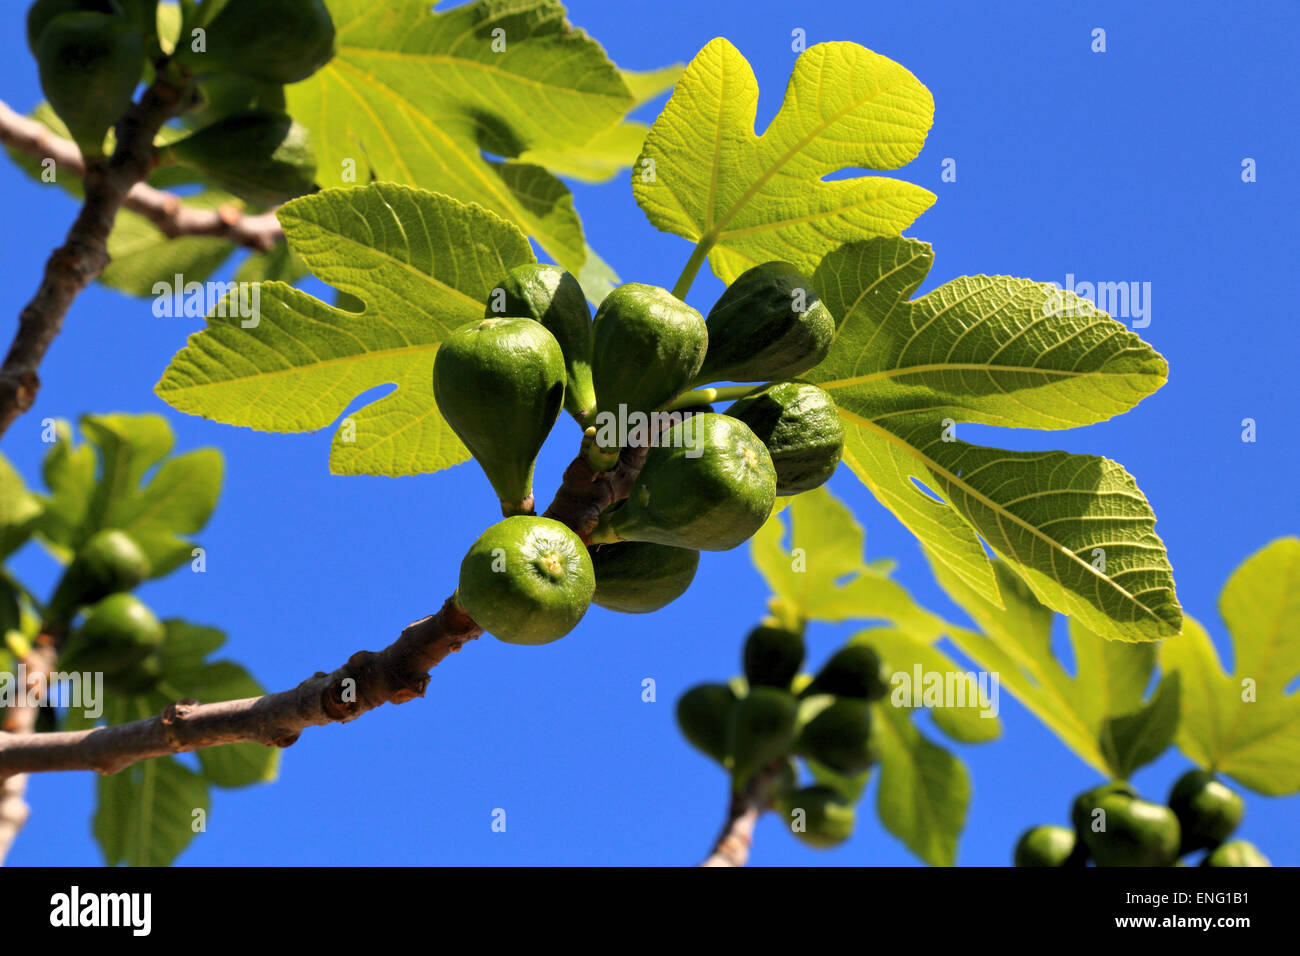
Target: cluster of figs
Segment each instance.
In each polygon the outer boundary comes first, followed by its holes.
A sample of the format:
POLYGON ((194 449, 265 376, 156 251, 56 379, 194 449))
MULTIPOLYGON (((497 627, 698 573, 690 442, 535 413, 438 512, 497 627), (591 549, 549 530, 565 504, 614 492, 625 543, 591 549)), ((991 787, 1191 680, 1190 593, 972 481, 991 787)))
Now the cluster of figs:
POLYGON ((43 93, 88 162, 103 159, 108 131, 129 111, 138 85, 165 70, 178 87, 188 87, 179 126, 169 131, 155 151, 158 166, 180 166, 199 172, 205 180, 256 206, 271 206, 314 190, 316 166, 307 130, 287 114, 284 86, 310 77, 334 55, 335 27, 324 0, 230 0, 198 6, 182 4, 185 17, 174 49, 165 54, 159 38, 157 0, 36 0, 27 11, 27 39, 38 65, 43 93))
POLYGON ((155 687, 163 674, 160 653, 165 637, 165 626, 146 604, 131 592, 151 576, 152 566, 149 557, 133 537, 123 530, 108 528, 93 533, 83 542, 65 569, 46 608, 42 627, 51 634, 66 635, 59 657, 60 670, 72 673, 102 673, 107 687, 122 694, 141 694, 155 687))
POLYGON ((1054 867, 1085 866, 1090 859, 1096 866, 1184 866, 1183 857, 1202 851, 1201 867, 1269 867, 1269 861, 1250 841, 1229 839, 1245 816, 1243 798, 1209 771, 1195 768, 1181 776, 1174 784, 1164 805, 1142 799, 1128 781, 1114 780, 1083 793, 1074 800, 1071 811, 1072 826, 1040 825, 1027 830, 1020 838, 1014 850, 1014 864, 1019 867, 1054 867))
POLYGON ((762 806, 774 808, 792 834, 806 844, 821 849, 835 847, 850 838, 856 822, 856 807, 871 769, 879 760, 878 744, 873 735, 873 706, 889 694, 891 670, 872 646, 854 640, 836 652, 813 674, 802 672, 806 648, 802 631, 770 620, 753 629, 743 644, 743 675, 725 683, 704 683, 687 690, 678 701, 676 715, 682 734, 694 746, 729 771, 734 791, 753 790, 756 782, 764 784, 752 795, 762 806), (800 783, 799 759, 811 771, 812 784, 800 783))
POLYGON ((577 279, 557 266, 530 262, 512 269, 490 293, 482 318, 454 332, 438 347, 433 372, 433 392, 439 411, 482 468, 506 516, 474 542, 461 566, 456 599, 474 621, 503 642, 537 645, 569 634, 593 603, 622 613, 657 611, 686 591, 695 575, 701 551, 728 551, 751 537, 769 518, 777 497, 811 490, 827 480, 840 462, 844 431, 831 397, 815 386, 796 379, 824 359, 834 336, 835 320, 796 267, 777 261, 760 264, 736 278, 706 317, 665 289, 634 282, 611 291, 593 315, 577 279), (626 448, 645 449, 642 464, 626 497, 613 503, 582 536, 559 521, 534 515, 532 483, 536 457, 563 408, 584 429, 583 452, 595 476, 612 470, 626 448), (722 382, 757 383, 720 415, 706 402, 718 391, 701 387, 722 382))

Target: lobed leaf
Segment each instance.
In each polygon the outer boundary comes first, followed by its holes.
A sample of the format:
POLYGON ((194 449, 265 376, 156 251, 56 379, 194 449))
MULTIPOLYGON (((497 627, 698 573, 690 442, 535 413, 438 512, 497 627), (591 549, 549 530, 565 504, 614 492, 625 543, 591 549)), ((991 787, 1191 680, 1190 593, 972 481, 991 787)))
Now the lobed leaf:
POLYGON ((595 41, 566 22, 564 8, 554 0, 479 0, 439 12, 426 0, 396 0, 378 5, 369 0, 327 0, 336 28, 336 55, 310 79, 286 88, 289 111, 313 131, 322 185, 342 185, 344 169, 354 169, 357 184, 376 179, 417 185, 475 202, 518 225, 558 262, 575 273, 586 258, 581 228, 568 190, 543 167, 513 161, 528 150, 561 149, 572 143, 586 143, 618 122, 634 102, 622 75, 595 41), (503 163, 488 160, 484 153, 504 158, 503 163))
POLYGON ((1054 656, 1051 645, 1054 615, 1005 561, 992 562, 1003 606, 995 606, 943 562, 927 551, 937 580, 982 629, 983 634, 949 624, 946 635, 959 650, 999 680, 1000 687, 1013 695, 1084 761, 1108 777, 1125 777, 1163 753, 1172 741, 1178 709, 1179 683, 1164 679, 1148 701, 1143 698, 1155 670, 1157 644, 1117 642, 1102 639, 1075 620, 1070 621, 1070 640, 1076 671, 1072 677, 1054 656))
POLYGON ((1219 606, 1231 635, 1235 667, 1226 674, 1207 632, 1191 618, 1180 637, 1161 646, 1162 668, 1182 679, 1187 705, 1182 708, 1176 743, 1189 758, 1204 767, 1228 775, 1257 792, 1274 795, 1300 792, 1300 693, 1288 692, 1300 673, 1300 538, 1279 538, 1251 556, 1236 569, 1221 592, 1219 606))
POLYGON ((884 177, 862 177, 825 181, 825 176, 854 166, 878 171, 899 168, 918 156, 933 119, 933 101, 928 90, 904 67, 854 43, 836 42, 813 45, 797 58, 781 109, 761 136, 754 133, 759 88, 749 63, 731 43, 720 37, 707 44, 686 68, 667 105, 650 130, 632 176, 635 198, 653 225, 710 248, 709 261, 715 274, 728 283, 753 265, 778 258, 811 270, 824 255, 841 243, 867 236, 896 235, 932 204, 936 196, 916 185, 884 177))
POLYGON ((1153 640, 1178 633, 1182 619, 1164 546, 1154 530, 1155 515, 1131 476, 1121 466, 1102 458, 1059 452, 1014 452, 957 441, 953 430, 959 421, 1015 427, 1062 428, 1102 421, 1131 407, 1164 383, 1166 361, 1129 330, 1081 300, 1050 285, 1005 277, 961 277, 917 299, 909 299, 930 270, 930 246, 907 238, 879 238, 848 244, 825 256, 812 279, 838 323, 831 352, 807 377, 834 396, 846 426, 845 460, 860 480, 967 586, 995 605, 1001 600, 981 539, 1002 559, 1015 563, 1040 600, 1109 639, 1153 640))
POLYGON ((484 304, 494 284, 514 266, 534 260, 528 241, 514 226, 483 208, 407 186, 379 183, 358 189, 333 189, 286 203, 279 213, 289 245, 314 274, 365 305, 359 314, 342 310, 280 282, 260 284, 260 313, 255 326, 245 328, 236 308, 209 317, 208 329, 191 336, 156 386, 157 395, 180 411, 264 431, 297 432, 319 429, 331 423, 359 393, 384 384, 397 389, 354 412, 335 435, 329 464, 333 473, 401 475, 438 471, 470 457, 439 413, 432 394, 432 367, 438 344, 455 329, 482 317, 484 304))

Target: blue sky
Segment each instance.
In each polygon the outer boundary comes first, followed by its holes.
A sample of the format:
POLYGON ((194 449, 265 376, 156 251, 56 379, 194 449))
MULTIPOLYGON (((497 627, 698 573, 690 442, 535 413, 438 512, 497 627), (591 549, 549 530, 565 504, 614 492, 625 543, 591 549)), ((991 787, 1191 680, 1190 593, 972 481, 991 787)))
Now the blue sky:
MULTIPOLYGON (((791 31, 802 28, 809 42, 852 39, 904 64, 935 94, 936 122, 921 156, 899 175, 937 192, 938 202, 907 232, 936 246, 936 265, 922 292, 960 274, 1008 274, 1046 280, 1151 282, 1151 323, 1141 332, 1171 363, 1170 384, 1124 417, 1089 428, 1047 434, 964 427, 962 438, 1020 449, 1056 448, 1116 458, 1134 474, 1156 510, 1183 606, 1226 647, 1215 599, 1232 568, 1272 539, 1300 531, 1300 510, 1281 475, 1294 475, 1296 257, 1294 161, 1300 149, 1294 55, 1300 10, 1285 0, 1231 7, 1203 2, 1083 4, 924 2, 901 4, 573 0, 569 15, 630 69, 687 60, 712 37, 726 35, 750 61, 761 85, 760 128, 776 110, 792 65, 791 31), (1239 440, 1244 417, 1258 421, 1258 442, 1239 440), (1255 159, 1259 181, 1242 183, 1241 162, 1255 159), (1090 51, 1096 27, 1106 29, 1106 53, 1090 51), (944 159, 956 160, 956 182, 939 180, 944 159)), ((763 613, 767 592, 743 549, 705 556, 694 589, 664 612, 631 618, 594 608, 574 635, 545 648, 514 647, 485 637, 435 670, 426 700, 380 710, 351 725, 310 730, 286 753, 279 783, 215 794, 207 831, 181 857, 180 864, 681 864, 699 859, 712 841, 727 800, 723 774, 676 734, 672 704, 688 685, 737 673, 742 636, 763 613), (641 702, 643 678, 657 681, 658 702, 641 702), (506 833, 491 831, 493 809, 507 810, 506 833)), ((2 449, 32 483, 38 477, 41 419, 98 411, 161 412, 174 424, 180 449, 216 444, 227 459, 226 493, 206 533, 207 574, 178 573, 141 592, 159 613, 224 627, 232 654, 275 690, 392 640, 403 625, 436 609, 453 586, 463 551, 496 516, 482 476, 471 463, 437 475, 399 479, 330 477, 326 469, 330 432, 280 437, 174 414, 150 389, 198 320, 154 318, 148 304, 95 286, 78 299, 44 367, 41 399, 6 435, 2 449)), ((1066 822, 1071 797, 1099 778, 1005 694, 1003 738, 958 750, 972 772, 974 794, 958 862, 1003 866, 1020 831, 1037 822, 1066 822)), ((0 333, 6 337, 75 212, 72 200, 8 167, 0 176, 9 226, 0 233, 0 333)), ((602 187, 574 187, 590 242, 626 279, 672 286, 691 246, 648 225, 622 177, 602 187)), ((9 858, 13 864, 99 864, 91 833, 92 775, 42 775, 31 782, 32 819, 9 858)), ((899 579, 928 607, 960 618, 933 581, 913 537, 843 468, 830 484, 866 525, 868 556, 897 558, 899 579)), ((915 859, 877 823, 869 801, 851 843, 828 854, 803 848, 771 816, 759 823, 753 864, 911 865, 915 859)), ((1243 833, 1278 863, 1300 864, 1300 803, 1249 795, 1243 833)), ((39 100, 35 68, 24 43, 21 2, 0 11, 0 98, 23 111, 39 100)), ((538 464, 539 499, 553 489, 578 437, 566 416, 538 464)), ((1175 752, 1135 775, 1140 790, 1158 800, 1189 763, 1175 752)), ((855 628, 813 626, 809 639, 812 660, 824 659, 855 628)), ((33 584, 53 582, 55 564, 31 547, 15 566, 33 584)), ((690 300, 706 311, 722 287, 704 274, 690 300)))

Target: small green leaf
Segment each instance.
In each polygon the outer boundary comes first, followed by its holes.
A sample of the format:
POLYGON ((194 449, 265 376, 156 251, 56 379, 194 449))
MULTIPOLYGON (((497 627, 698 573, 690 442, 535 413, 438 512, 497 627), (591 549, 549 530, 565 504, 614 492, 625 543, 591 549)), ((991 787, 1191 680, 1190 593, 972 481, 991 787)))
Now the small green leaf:
POLYGON ((1285 693, 1300 672, 1300 538, 1279 538, 1251 556, 1236 569, 1220 594, 1219 608, 1231 635, 1235 670, 1226 675, 1207 632, 1197 623, 1189 619, 1182 635, 1161 645, 1161 663, 1166 672, 1181 676, 1184 699, 1176 741, 1180 749, 1198 765, 1230 776, 1254 791, 1274 796, 1300 792, 1300 693, 1285 693))
POLYGON ((201 672, 207 667, 206 657, 223 646, 226 640, 225 634, 218 629, 194 624, 182 619, 172 618, 164 621, 165 635, 159 654, 164 681, 181 696, 188 694, 189 689, 202 682, 201 672))
POLYGON ((942 624, 938 618, 918 606, 904 588, 890 579, 886 573, 863 565, 864 533, 849 509, 824 487, 792 497, 784 511, 776 511, 750 541, 751 558, 783 606, 802 619, 837 621, 872 618, 889 620, 922 638, 939 636, 942 624), (788 513, 792 530, 790 551, 783 546, 786 528, 780 514, 788 513))
MULTIPOLYGON (((227 240, 215 237, 191 236, 168 237, 146 218, 130 210, 120 210, 107 249, 112 260, 99 279, 106 285, 132 296, 148 298, 164 296, 170 301, 174 299, 174 287, 179 275, 183 284, 206 283, 231 256, 235 247, 227 240)), ((210 190, 185 197, 185 204, 195 209, 208 210, 231 204, 240 209, 243 204, 225 192, 210 190)))
POLYGON ((1149 703, 1134 712, 1109 718, 1103 727, 1102 738, 1110 754, 1110 763, 1119 778, 1127 778, 1138 768, 1157 759, 1172 744, 1178 723, 1181 692, 1179 675, 1175 673, 1162 679, 1149 703))
POLYGON ((964 764, 950 752, 926 739, 915 727, 908 712, 894 707, 885 701, 873 706, 874 715, 873 730, 881 751, 880 781, 877 793, 877 811, 883 825, 921 859, 934 866, 955 866, 958 839, 963 828, 971 794, 969 775, 964 764))
POLYGON ((189 559, 194 545, 186 536, 204 528, 216 504, 222 483, 223 465, 220 451, 208 447, 168 458, 174 439, 170 427, 162 416, 114 414, 82 417, 82 431, 89 442, 77 447, 65 422, 56 423, 58 440, 47 455, 42 471, 51 491, 38 529, 54 554, 65 562, 96 530, 115 527, 130 534, 150 559, 152 577, 161 577, 189 559), (96 446, 103 466, 97 479, 95 474, 96 446), (157 466, 147 485, 140 485, 145 473, 157 466))
POLYGON ((1017 452, 966 444, 953 433, 959 422, 1019 427, 1066 428, 1104 420, 1129 408, 1163 384, 1168 366, 1142 339, 1082 300, 1049 285, 1005 277, 960 277, 915 300, 908 299, 928 273, 933 258, 928 245, 905 238, 880 238, 843 246, 823 259, 812 280, 839 324, 829 356, 807 377, 832 395, 845 422, 844 462, 965 585, 996 605, 1000 600, 980 538, 1003 559, 1014 563, 1040 600, 1057 611, 1074 615, 1103 637, 1129 641, 1155 640, 1178 633, 1182 617, 1165 548, 1154 529, 1155 515, 1132 477, 1118 464, 1098 457, 1057 452, 1017 452))
POLYGON ((359 393, 377 386, 397 384, 396 390, 353 413, 334 438, 329 465, 334 473, 401 475, 436 471, 468 459, 468 453, 439 413, 432 394, 432 366, 438 345, 451 331, 481 317, 490 290, 513 266, 534 260, 528 241, 514 226, 482 208, 422 190, 387 182, 356 189, 331 189, 286 203, 278 212, 289 243, 317 277, 366 303, 360 315, 340 310, 280 282, 259 285, 260 311, 256 324, 246 328, 238 315, 210 316, 207 330, 196 334, 173 359, 155 391, 179 411, 266 431, 293 432, 316 430, 330 424, 359 393))
MULTIPOLYGON (((108 865, 169 866, 188 845, 198 830, 195 825, 209 810, 208 787, 204 779, 172 757, 160 757, 138 762, 115 774, 100 777, 97 786, 97 806, 93 821, 93 832, 101 847, 108 865)), ((151 716, 144 701, 135 701, 128 706, 119 701, 109 719, 110 724, 151 716)))
POLYGON ((27 541, 34 530, 43 510, 40 500, 27 489, 21 477, 5 457, 0 454, 0 561, 6 557, 27 541))
POLYGON ((810 271, 827 252, 850 239, 900 233, 935 201, 933 193, 907 182, 875 176, 825 181, 823 177, 847 168, 897 169, 919 154, 933 119, 933 101, 928 90, 901 65, 853 43, 836 42, 813 45, 797 58, 781 110, 761 136, 754 134, 759 88, 748 62, 729 41, 718 37, 705 46, 682 74, 666 107, 651 128, 632 174, 635 198, 653 225, 710 248, 709 260, 715 274, 728 284, 749 267, 778 258, 810 271))

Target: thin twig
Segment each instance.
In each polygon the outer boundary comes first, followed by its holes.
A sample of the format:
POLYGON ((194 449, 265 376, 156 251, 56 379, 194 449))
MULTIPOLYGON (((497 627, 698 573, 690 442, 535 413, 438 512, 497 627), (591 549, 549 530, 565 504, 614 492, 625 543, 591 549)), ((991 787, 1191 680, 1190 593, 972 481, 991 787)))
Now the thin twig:
MULTIPOLYGON (((273 211, 251 215, 245 213, 235 204, 226 204, 213 209, 190 206, 178 195, 138 182, 127 191, 122 206, 145 217, 169 238, 192 236, 222 238, 240 246, 263 252, 268 251, 283 239, 283 231, 273 211)), ((54 133, 42 124, 18 113, 0 100, 0 141, 38 160, 53 159, 57 170, 81 178, 86 172, 82 156, 75 143, 54 133)))
POLYGON ((709 856, 700 866, 705 867, 742 867, 747 864, 752 845, 754 829, 760 816, 771 805, 771 791, 781 772, 781 761, 755 774, 744 788, 738 792, 733 790, 724 824, 709 856))

